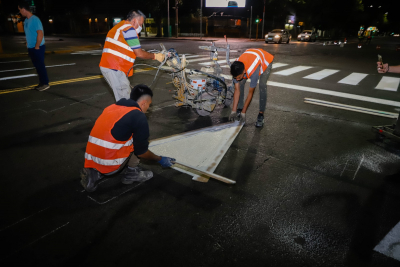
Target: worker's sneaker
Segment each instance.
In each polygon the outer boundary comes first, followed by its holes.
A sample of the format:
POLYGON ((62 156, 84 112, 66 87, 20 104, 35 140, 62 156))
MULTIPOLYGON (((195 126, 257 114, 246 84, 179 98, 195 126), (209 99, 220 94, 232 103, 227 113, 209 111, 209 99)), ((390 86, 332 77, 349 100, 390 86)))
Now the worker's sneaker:
POLYGON ((124 184, 131 184, 134 182, 144 182, 152 178, 153 176, 153 172, 149 171, 145 171, 143 170, 139 167, 130 167, 128 166, 122 171, 123 177, 120 181, 124 184))
POLYGON ((84 188, 87 192, 92 192, 96 190, 99 182, 99 181, 105 176, 96 170, 91 168, 83 168, 81 172, 81 183, 84 188))
POLYGON ((44 84, 39 83, 38 85, 33 88, 36 90, 38 90, 36 89, 40 87, 44 84))
POLYGON ((36 87, 34 88, 39 91, 43 91, 48 89, 51 87, 47 84, 48 85, 40 85, 40 84, 36 87))
POLYGON ((258 127, 263 127, 264 123, 264 118, 263 114, 258 114, 257 120, 255 126, 258 127))

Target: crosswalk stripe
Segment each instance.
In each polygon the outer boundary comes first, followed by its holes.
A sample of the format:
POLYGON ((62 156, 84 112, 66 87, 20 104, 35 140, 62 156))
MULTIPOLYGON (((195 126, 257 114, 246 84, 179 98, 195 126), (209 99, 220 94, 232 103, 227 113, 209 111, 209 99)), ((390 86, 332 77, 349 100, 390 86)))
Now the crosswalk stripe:
POLYGON ((311 74, 303 78, 317 80, 320 80, 335 73, 339 72, 339 70, 328 69, 324 69, 324 70, 311 74))
POLYGON ((190 63, 200 61, 208 60, 211 58, 209 57, 204 57, 204 58, 190 59, 189 61, 190 63))
POLYGON ((376 89, 386 90, 391 91, 397 91, 400 82, 400 78, 386 77, 382 77, 382 78, 379 83, 375 88, 376 89))
MULTIPOLYGON (((8 70, 1 70, 0 72, 9 72, 16 71, 27 70, 34 69, 34 67, 29 67, 31 68, 14 69, 8 70)), ((58 67, 63 66, 75 65, 77 63, 71 63, 69 64, 54 65, 46 66, 46 68, 58 67)))
POLYGON ((367 75, 368 74, 358 73, 352 73, 338 82, 339 83, 347 84, 352 85, 358 85, 359 82, 364 79, 367 75))
POLYGON ((281 63, 273 63, 272 68, 273 69, 274 69, 281 67, 286 66, 289 64, 281 63))
POLYGON ((305 70, 312 68, 313 67, 307 66, 298 66, 296 67, 290 68, 288 69, 273 73, 274 74, 286 76, 299 72, 305 70))
POLYGON ((24 78, 28 77, 37 76, 37 74, 30 74, 28 75, 13 76, 0 78, 0 80, 8 80, 13 79, 24 78))
MULTIPOLYGON (((212 65, 215 63, 212 61, 208 62, 202 63, 199 63, 199 65, 212 65)), ((222 60, 220 60, 216 61, 220 64, 223 63, 226 63, 226 59, 222 60)), ((230 60, 231 62, 237 59, 235 58, 231 58, 230 60)))

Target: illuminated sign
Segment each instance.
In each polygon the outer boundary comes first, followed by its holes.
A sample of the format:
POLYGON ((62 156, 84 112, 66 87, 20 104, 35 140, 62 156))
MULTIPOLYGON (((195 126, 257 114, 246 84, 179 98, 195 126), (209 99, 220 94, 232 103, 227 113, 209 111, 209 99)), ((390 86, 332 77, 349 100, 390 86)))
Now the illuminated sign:
POLYGON ((246 1, 247 0, 233 0, 235 1, 227 0, 206 0, 205 6, 208 7, 227 7, 232 8, 241 7, 245 7, 246 1))
POLYGON ((113 22, 117 24, 120 22, 121 22, 121 18, 114 18, 113 22))

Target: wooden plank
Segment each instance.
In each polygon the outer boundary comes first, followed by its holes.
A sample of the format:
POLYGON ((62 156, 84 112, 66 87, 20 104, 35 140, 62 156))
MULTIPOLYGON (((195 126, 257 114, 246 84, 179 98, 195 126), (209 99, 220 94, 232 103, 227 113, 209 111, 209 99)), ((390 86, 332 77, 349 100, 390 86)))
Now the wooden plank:
POLYGON ((229 184, 234 184, 237 182, 235 181, 222 176, 216 174, 211 172, 205 171, 200 170, 195 168, 191 166, 186 165, 178 162, 174 162, 176 163, 172 166, 175 170, 182 171, 179 169, 184 169, 184 170, 188 169, 191 173, 200 174, 198 175, 209 177, 223 182, 229 184))

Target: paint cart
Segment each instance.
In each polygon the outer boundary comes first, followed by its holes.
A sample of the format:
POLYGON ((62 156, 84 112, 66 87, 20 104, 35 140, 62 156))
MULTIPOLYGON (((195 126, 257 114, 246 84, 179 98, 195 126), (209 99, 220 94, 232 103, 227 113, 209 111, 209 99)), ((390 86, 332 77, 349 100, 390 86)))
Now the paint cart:
POLYGON ((373 126, 372 129, 373 132, 377 133, 378 138, 386 139, 390 139, 390 140, 400 144, 400 114, 399 112, 399 116, 397 119, 396 124, 391 125, 379 126, 373 126))

